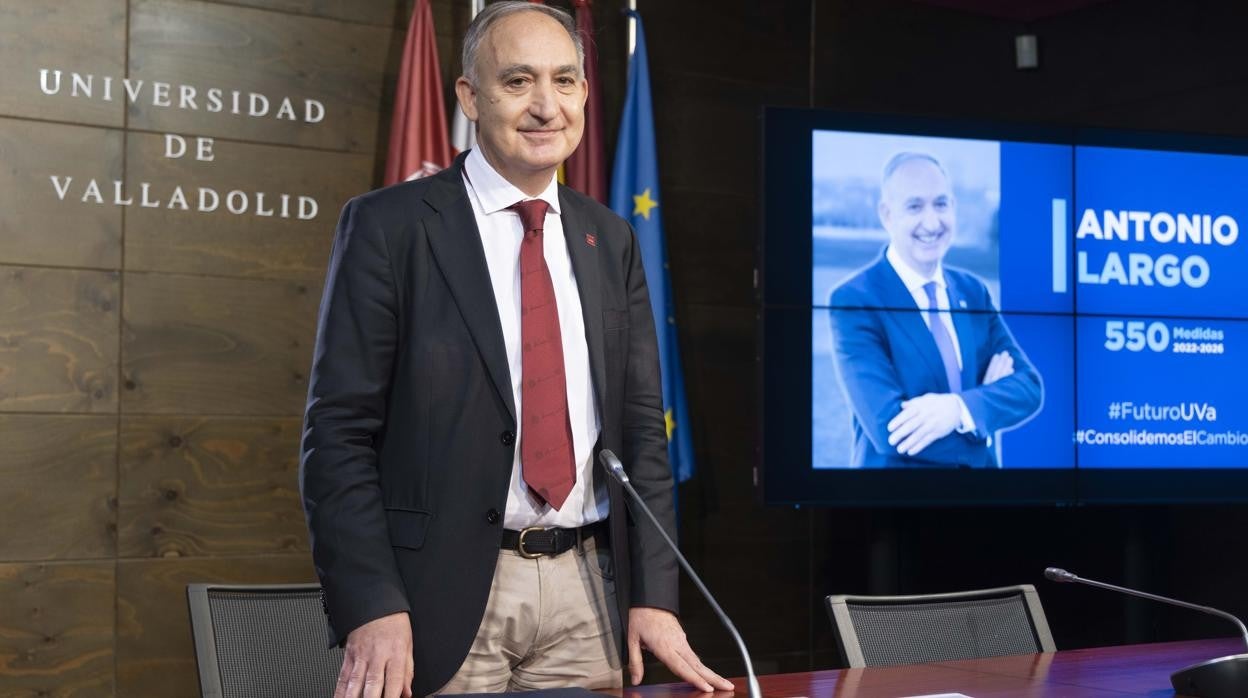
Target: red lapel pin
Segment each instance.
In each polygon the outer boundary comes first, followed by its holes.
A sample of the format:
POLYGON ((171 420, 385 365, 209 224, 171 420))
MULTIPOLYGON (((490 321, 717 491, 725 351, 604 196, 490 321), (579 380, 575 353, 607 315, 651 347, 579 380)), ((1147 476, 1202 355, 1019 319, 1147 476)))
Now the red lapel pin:
POLYGON ((592 234, 586 233, 585 238, 586 242, 589 246, 596 247, 596 236, 592 234))

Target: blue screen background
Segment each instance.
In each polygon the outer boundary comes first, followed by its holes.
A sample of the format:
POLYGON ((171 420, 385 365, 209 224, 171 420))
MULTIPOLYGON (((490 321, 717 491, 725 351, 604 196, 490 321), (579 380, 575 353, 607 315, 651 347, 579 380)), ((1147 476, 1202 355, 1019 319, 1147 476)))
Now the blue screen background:
MULTIPOLYGON (((1003 468, 1248 468, 1248 409, 1240 407, 1248 390, 1248 372, 1241 369, 1248 335, 1248 307, 1248 259, 1239 241, 1229 246, 1186 244, 1076 238, 1083 211, 1123 210, 1228 216, 1248 222, 1248 198, 1240 194, 1248 178, 1248 157, 1239 156, 1000 141, 1000 199, 996 232, 998 278, 986 279, 1008 327, 1044 380, 1044 406, 1031 420, 998 435, 998 451, 1003 468), (1150 255, 1201 255, 1209 263, 1209 281, 1204 287, 1080 283, 1079 254, 1083 253, 1088 272, 1099 274, 1107 253, 1150 255), (1160 440, 1147 446, 1140 439, 1160 440)), ((829 310, 821 288, 812 314, 812 461, 815 468, 848 468, 850 410, 832 364, 829 310)), ((836 264, 838 249, 825 239, 818 246, 816 264, 836 264)))

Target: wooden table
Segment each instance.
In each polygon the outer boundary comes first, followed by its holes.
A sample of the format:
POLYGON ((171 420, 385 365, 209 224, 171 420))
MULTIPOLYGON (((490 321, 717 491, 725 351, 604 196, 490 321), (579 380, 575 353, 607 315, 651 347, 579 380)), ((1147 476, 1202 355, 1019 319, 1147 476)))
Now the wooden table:
MULTIPOLYGON (((1133 695, 1158 697, 1174 696, 1169 679, 1171 672, 1206 659, 1245 652, 1240 640, 1225 639, 1122 646, 883 668, 851 669, 765 676, 759 678, 763 695, 769 698, 801 697, 818 698, 832 696, 862 698, 912 696, 945 693, 960 693, 975 697, 1049 697, 1077 698, 1133 695)), ((665 684, 624 689, 625 698, 659 698, 670 696, 712 695, 716 698, 747 695, 745 680, 735 679, 736 693, 699 694, 686 684, 665 684)))

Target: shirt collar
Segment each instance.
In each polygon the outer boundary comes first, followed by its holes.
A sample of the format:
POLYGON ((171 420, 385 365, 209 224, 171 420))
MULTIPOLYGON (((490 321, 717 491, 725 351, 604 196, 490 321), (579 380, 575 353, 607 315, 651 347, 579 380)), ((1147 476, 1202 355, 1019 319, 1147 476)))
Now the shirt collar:
POLYGON ((557 178, 552 175, 550 183, 538 197, 530 197, 508 181, 493 168, 482 154, 480 148, 473 148, 469 153, 464 165, 465 175, 474 191, 484 213, 488 215, 503 210, 520 201, 532 198, 541 199, 548 204, 552 213, 560 214, 557 178))
POLYGON ((923 291, 925 285, 931 281, 935 281, 939 290, 943 290, 946 285, 943 273, 943 264, 938 262, 933 278, 924 277, 904 262, 891 244, 886 249, 885 257, 901 279, 907 290, 914 294, 923 291))

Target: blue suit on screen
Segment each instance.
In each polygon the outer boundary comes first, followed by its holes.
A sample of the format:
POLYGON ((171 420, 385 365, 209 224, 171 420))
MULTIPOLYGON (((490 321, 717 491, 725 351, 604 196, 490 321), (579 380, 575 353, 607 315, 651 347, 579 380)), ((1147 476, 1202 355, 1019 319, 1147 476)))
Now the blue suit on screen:
POLYGON ((949 383, 937 345, 913 297, 883 253, 877 260, 832 290, 830 311, 836 369, 852 412, 853 443, 849 466, 863 468, 908 467, 1000 467, 993 444, 995 432, 1022 424, 1041 409, 1043 401, 1043 384, 1040 376, 1015 341, 983 282, 970 272, 945 266, 943 270, 962 362, 960 395, 974 421, 975 429, 961 434, 956 430, 932 443, 914 457, 904 456, 888 443, 888 424, 901 410, 901 402, 929 393, 950 393, 949 383), (982 382, 992 356, 1004 350, 1013 358, 1014 373, 985 386, 982 382))

